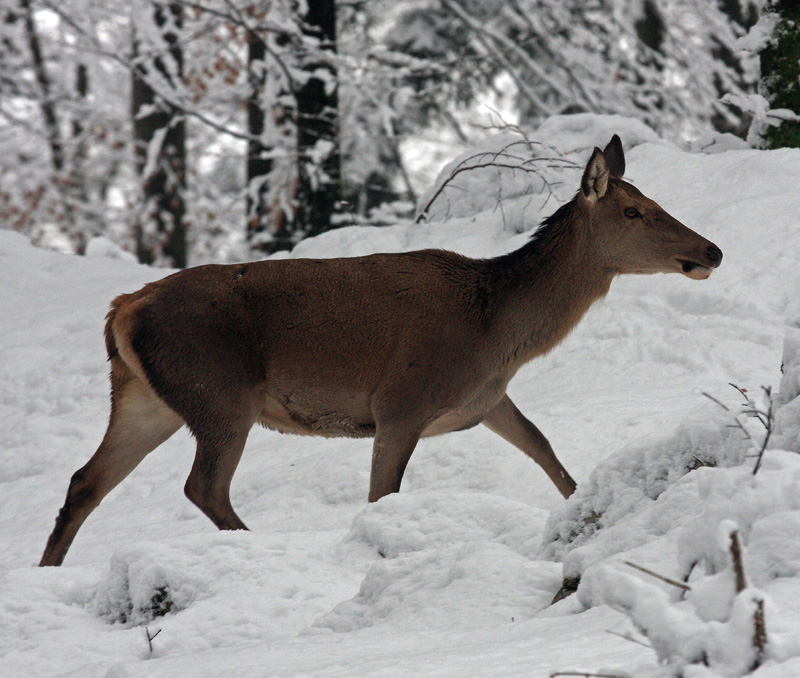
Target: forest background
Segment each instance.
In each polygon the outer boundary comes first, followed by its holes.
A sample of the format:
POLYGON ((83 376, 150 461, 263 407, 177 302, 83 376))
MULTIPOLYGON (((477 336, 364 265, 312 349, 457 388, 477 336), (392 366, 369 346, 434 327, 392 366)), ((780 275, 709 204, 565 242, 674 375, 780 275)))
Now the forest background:
POLYGON ((80 253, 110 241, 145 263, 170 266, 251 259, 291 247, 301 239, 341 225, 394 223, 417 217, 417 198, 445 161, 498 129, 526 129, 554 114, 593 112, 634 116, 683 148, 800 146, 799 32, 797 3, 772 0, 201 0, 3 0, 0 25, 0 227, 18 230, 41 246, 80 253))

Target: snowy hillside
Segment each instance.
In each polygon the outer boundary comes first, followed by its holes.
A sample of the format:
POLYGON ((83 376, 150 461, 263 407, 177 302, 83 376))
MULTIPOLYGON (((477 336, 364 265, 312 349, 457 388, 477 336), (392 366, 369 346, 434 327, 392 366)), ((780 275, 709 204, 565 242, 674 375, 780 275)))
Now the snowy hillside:
MULTIPOLYGON (((35 568, 73 472, 93 454, 108 421, 108 385, 102 327, 110 299, 164 274, 114 256, 115 249, 96 240, 86 258, 37 250, 15 233, 0 233, 0 676, 134 677, 139 676, 544 676, 567 669, 630 676, 671 675, 658 658, 692 677, 742 674, 753 661, 751 620, 757 601, 764 601, 767 643, 757 677, 784 678, 800 675, 800 404, 800 329, 800 291, 800 150, 685 154, 637 122, 616 117, 576 116, 551 119, 531 139, 551 146, 514 146, 514 152, 558 158, 545 172, 550 190, 535 173, 497 168, 464 172, 442 191, 423 222, 385 228, 347 227, 301 243, 290 256, 325 257, 440 247, 486 257, 520 247, 538 223, 574 193, 590 150, 620 132, 628 161, 626 177, 677 218, 721 247, 725 260, 706 282, 676 275, 620 278, 559 348, 520 371, 508 390, 517 405, 544 431, 579 488, 565 503, 538 466, 484 427, 422 441, 411 460, 400 494, 366 505, 372 441, 296 438, 254 428, 233 484, 232 502, 252 533, 221 533, 182 495, 195 449, 183 431, 153 453, 87 520, 61 568, 35 568), (767 407, 761 385, 775 390, 778 428, 755 479, 751 467, 764 430, 753 417, 738 416, 753 441, 731 425, 743 400, 729 383, 745 388, 757 407, 767 407), (735 596, 728 535, 736 528, 742 541, 748 588, 735 596), (624 560, 690 583, 688 593, 622 564, 624 560), (565 577, 581 582, 576 594, 550 606, 565 577), (652 649, 614 635, 631 635, 652 649)), ((495 153, 520 140, 502 137, 471 153, 495 153)), ((461 159, 455 161, 421 202, 430 198, 461 159)))

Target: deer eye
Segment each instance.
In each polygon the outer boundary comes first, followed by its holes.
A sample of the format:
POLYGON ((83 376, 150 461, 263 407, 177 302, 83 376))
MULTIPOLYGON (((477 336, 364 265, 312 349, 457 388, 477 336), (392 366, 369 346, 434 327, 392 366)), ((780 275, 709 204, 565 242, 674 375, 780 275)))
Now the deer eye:
POLYGON ((624 208, 624 213, 626 217, 633 219, 634 218, 641 218, 641 213, 636 208, 632 207, 624 208))

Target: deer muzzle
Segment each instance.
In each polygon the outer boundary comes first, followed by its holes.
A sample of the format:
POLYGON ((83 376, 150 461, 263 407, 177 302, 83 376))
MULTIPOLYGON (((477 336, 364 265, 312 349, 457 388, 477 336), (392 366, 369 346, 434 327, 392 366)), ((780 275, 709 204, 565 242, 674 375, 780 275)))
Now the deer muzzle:
POLYGON ((676 257, 676 260, 680 267, 681 272, 688 277, 698 280, 705 279, 709 277, 713 269, 718 267, 721 263, 723 256, 722 252, 715 244, 709 244, 704 252, 702 257, 692 258, 684 258, 676 257))

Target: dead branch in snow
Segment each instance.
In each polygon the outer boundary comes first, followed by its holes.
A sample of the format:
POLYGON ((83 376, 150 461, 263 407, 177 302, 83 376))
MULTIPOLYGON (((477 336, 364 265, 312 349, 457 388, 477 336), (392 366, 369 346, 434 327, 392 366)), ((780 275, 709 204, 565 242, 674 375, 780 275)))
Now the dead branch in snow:
POLYGON ((662 581, 685 591, 691 591, 691 586, 682 582, 670 578, 659 574, 653 571, 629 561, 624 561, 624 564, 640 571, 662 581))

